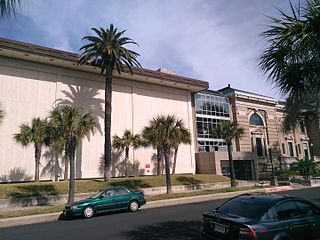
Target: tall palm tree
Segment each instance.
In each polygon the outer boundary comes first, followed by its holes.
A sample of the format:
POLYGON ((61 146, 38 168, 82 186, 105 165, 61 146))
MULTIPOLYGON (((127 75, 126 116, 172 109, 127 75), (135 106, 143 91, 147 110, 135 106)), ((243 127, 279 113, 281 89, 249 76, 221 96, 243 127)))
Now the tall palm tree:
POLYGON ((9 15, 13 13, 14 14, 17 7, 19 7, 19 6, 21 2, 20 0, 0 0, 0 17, 1 17, 9 15))
POLYGON ((63 105, 65 106, 60 106, 52 110, 50 114, 50 121, 52 122, 53 126, 60 130, 60 134, 65 140, 65 152, 68 158, 70 165, 70 172, 69 189, 68 204, 74 203, 75 183, 75 152, 82 139, 86 136, 89 137, 90 133, 94 134, 96 126, 93 115, 89 112, 87 113, 82 113, 81 109, 79 108, 67 105, 63 105))
POLYGON ((1 125, 3 120, 5 116, 5 111, 1 104, 0 105, 0 125, 1 125))
POLYGON ((116 135, 113 136, 113 140, 112 142, 113 148, 117 149, 118 150, 125 151, 125 176, 128 177, 128 166, 129 150, 132 146, 135 149, 140 147, 141 146, 140 135, 138 134, 134 134, 129 130, 125 130, 122 137, 120 137, 116 135))
POLYGON ((38 182, 40 173, 39 168, 40 164, 40 160, 43 146, 46 144, 47 136, 47 131, 48 123, 46 119, 37 118, 33 118, 30 125, 26 123, 22 124, 19 126, 20 130, 19 133, 14 134, 14 138, 16 142, 22 144, 22 146, 27 146, 31 144, 35 145, 34 146, 35 154, 34 159, 35 157, 35 181, 38 182))
POLYGON ((273 83, 279 88, 282 93, 299 98, 303 95, 307 95, 311 93, 319 93, 320 89, 320 32, 319 28, 320 20, 320 0, 306 0, 306 6, 302 8, 299 6, 295 7, 290 2, 291 10, 291 14, 287 14, 280 10, 280 18, 271 18, 271 23, 267 30, 261 34, 267 41, 268 45, 262 54, 259 60, 259 66, 269 77, 273 83))
POLYGON ((112 98, 112 89, 113 71, 116 69, 119 74, 124 70, 124 64, 132 74, 132 66, 142 67, 137 60, 139 54, 126 48, 125 45, 130 44, 138 44, 131 39, 123 36, 126 30, 120 31, 111 24, 108 29, 102 29, 92 28, 97 36, 85 36, 83 40, 90 42, 79 49, 83 50, 78 65, 89 64, 100 67, 101 71, 101 75, 105 73, 105 122, 104 132, 105 136, 104 151, 104 180, 106 181, 111 179, 111 117, 112 108, 111 110, 112 98))
POLYGON ((182 120, 181 119, 177 119, 175 123, 175 129, 176 129, 172 145, 174 150, 174 159, 173 163, 172 172, 173 176, 175 174, 177 157, 178 153, 179 145, 182 144, 190 144, 191 142, 191 136, 190 132, 186 127, 185 129, 184 124, 182 120))
POLYGON ((244 129, 238 126, 237 122, 222 121, 216 128, 212 130, 218 136, 226 141, 228 153, 230 171, 230 175, 231 187, 235 187, 236 186, 235 177, 234 167, 232 155, 232 148, 231 150, 232 144, 232 140, 234 139, 238 139, 242 137, 244 133, 244 129))
POLYGON ((161 172, 161 164, 163 160, 163 149, 161 135, 159 132, 160 131, 159 122, 153 120, 149 122, 149 126, 144 127, 143 131, 142 132, 142 144, 145 146, 152 146, 155 150, 156 148, 157 163, 157 167, 156 172, 157 170, 157 176, 160 176, 161 172))

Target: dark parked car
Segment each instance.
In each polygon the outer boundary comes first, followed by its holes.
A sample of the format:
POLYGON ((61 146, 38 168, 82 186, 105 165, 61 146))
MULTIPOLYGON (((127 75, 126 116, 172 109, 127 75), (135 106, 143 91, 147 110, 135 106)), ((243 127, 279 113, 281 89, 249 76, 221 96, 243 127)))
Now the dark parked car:
POLYGON ((201 231, 202 239, 211 240, 209 239, 234 240, 250 239, 269 240, 302 240, 320 239, 320 208, 312 203, 303 199, 285 195, 265 194, 245 194, 236 197, 229 200, 213 211, 203 214, 203 223, 201 231))
POLYGON ((64 215, 69 216, 83 216, 87 218, 93 217, 97 213, 118 210, 127 209, 133 212, 138 210, 140 207, 146 203, 143 192, 135 192, 127 188, 123 187, 117 187, 113 188, 103 189, 86 199, 75 202, 71 205, 66 205, 64 211, 64 215))

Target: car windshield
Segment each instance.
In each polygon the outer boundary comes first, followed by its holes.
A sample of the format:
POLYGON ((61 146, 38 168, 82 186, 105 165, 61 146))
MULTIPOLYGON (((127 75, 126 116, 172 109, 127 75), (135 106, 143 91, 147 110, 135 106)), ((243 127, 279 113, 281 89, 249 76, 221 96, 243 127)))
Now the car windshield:
POLYGON ((232 199, 225 203, 216 210, 219 212, 234 215, 241 217, 252 219, 261 218, 268 210, 271 206, 272 204, 273 203, 263 198, 247 197, 238 197, 232 199))
POLYGON ((88 198, 90 199, 97 198, 100 194, 101 196, 101 193, 105 190, 100 190, 98 191, 88 198))

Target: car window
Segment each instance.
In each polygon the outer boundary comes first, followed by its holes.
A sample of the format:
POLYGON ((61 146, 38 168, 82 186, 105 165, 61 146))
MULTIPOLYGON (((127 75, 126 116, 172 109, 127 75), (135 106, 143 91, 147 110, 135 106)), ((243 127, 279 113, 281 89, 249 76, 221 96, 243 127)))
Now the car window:
POLYGON ((115 190, 113 189, 108 189, 110 190, 106 190, 103 195, 105 196, 103 197, 113 197, 115 194, 115 190))
POLYGON ((121 188, 119 188, 115 190, 115 195, 118 196, 128 195, 130 193, 127 189, 121 188))
POLYGON ((277 214, 280 220, 281 219, 286 219, 295 218, 299 216, 301 216, 302 212, 296 206, 293 201, 287 201, 278 205, 276 209, 277 209, 277 214))
POLYGON ((230 200, 217 209, 218 212, 226 213, 229 214, 243 217, 253 219, 262 217, 268 210, 271 206, 271 203, 265 201, 261 199, 260 200, 256 198, 239 197, 230 200))
POLYGON ((320 215, 320 211, 315 207, 311 204, 303 201, 295 201, 296 205, 300 208, 301 211, 305 216, 320 215))

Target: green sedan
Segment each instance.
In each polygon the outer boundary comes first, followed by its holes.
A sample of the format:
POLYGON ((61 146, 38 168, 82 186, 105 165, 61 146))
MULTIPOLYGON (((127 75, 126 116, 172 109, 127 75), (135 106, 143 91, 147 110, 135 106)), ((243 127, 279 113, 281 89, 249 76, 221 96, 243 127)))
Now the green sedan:
POLYGON ((63 212, 65 216, 82 216, 86 218, 90 218, 98 213, 119 210, 127 209, 133 212, 137 211, 140 207, 146 203, 143 192, 135 192, 127 188, 123 187, 115 187, 113 188, 103 189, 99 191, 90 197, 76 202, 70 205, 66 205, 63 212))

